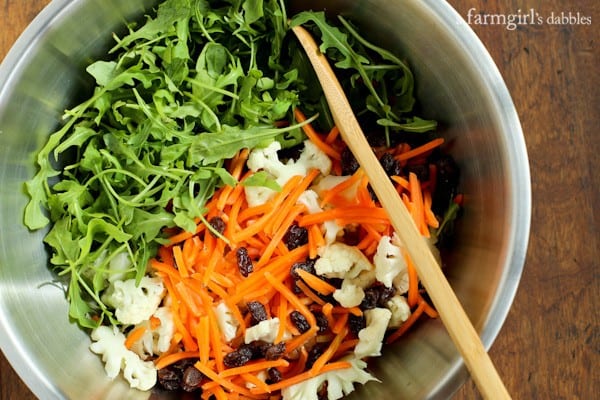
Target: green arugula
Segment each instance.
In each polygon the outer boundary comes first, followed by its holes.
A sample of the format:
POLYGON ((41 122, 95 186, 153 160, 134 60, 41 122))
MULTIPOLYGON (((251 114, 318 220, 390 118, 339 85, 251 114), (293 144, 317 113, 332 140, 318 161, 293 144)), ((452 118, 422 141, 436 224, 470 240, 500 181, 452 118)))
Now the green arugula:
MULTIPOLYGON (((238 183, 222 166, 242 148, 262 147, 277 139, 284 149, 299 144, 305 138, 299 124, 293 123, 293 110, 301 101, 304 110, 319 119, 319 123, 331 123, 329 110, 310 66, 290 34, 284 0, 166 0, 140 24, 131 23, 124 37, 117 37, 107 59, 94 62, 85 69, 96 84, 90 98, 65 112, 63 126, 50 136, 36 157, 37 174, 24 185, 30 199, 24 211, 24 223, 32 230, 50 227, 45 240, 52 253, 50 263, 58 275, 68 278, 69 316, 83 327, 92 328, 106 322, 117 324, 112 311, 102 300, 112 274, 119 274, 120 279, 136 278, 139 282, 146 272, 147 263, 165 241, 164 229, 177 227, 190 231, 195 230, 195 221, 204 219, 205 205, 217 188, 238 183), (118 254, 127 254, 132 264, 125 271, 112 269, 111 260, 118 254), (280 120, 289 120, 288 127, 276 128, 280 120)), ((337 67, 355 71, 345 81, 350 97, 361 110, 374 113, 387 135, 390 130, 422 131, 434 128, 435 122, 420 119, 409 114, 413 105, 413 77, 406 65, 391 54, 368 43, 342 18, 340 28, 328 24, 322 13, 302 13, 293 19, 293 24, 312 23, 322 32, 322 50, 332 57, 337 67), (399 99, 393 106, 387 102, 392 95, 399 99)), ((280 188, 268 175, 258 173, 244 185, 280 188)))

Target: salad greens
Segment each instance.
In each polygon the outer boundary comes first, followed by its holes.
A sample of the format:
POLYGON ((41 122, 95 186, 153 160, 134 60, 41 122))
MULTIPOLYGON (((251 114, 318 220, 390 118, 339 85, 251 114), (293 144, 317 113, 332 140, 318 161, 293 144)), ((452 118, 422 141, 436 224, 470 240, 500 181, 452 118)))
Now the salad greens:
MULTIPOLYGON (((89 65, 86 72, 95 80, 95 87, 89 99, 65 112, 65 124, 50 137, 36 157, 37 174, 25 184, 30 200, 25 210, 24 222, 31 229, 51 228, 45 239, 52 252, 50 262, 59 275, 67 278, 70 316, 84 327, 93 328, 105 322, 117 323, 112 310, 101 300, 112 273, 125 274, 123 279, 135 277, 139 283, 146 271, 147 262, 165 240, 164 229, 176 227, 193 230, 197 219, 203 219, 204 205, 218 186, 237 183, 223 166, 239 149, 265 146, 276 139, 286 149, 302 142, 303 134, 293 119, 293 108, 299 105, 326 129, 331 124, 326 103, 310 66, 291 35, 284 0, 166 0, 159 5, 155 13, 140 24, 131 23, 124 37, 115 36, 116 45, 110 50, 108 58, 89 65), (132 265, 127 271, 111 269, 111 259, 125 251, 132 265), (288 121, 287 126, 281 127, 280 121, 288 121)), ((343 83, 358 115, 372 115, 388 138, 399 131, 423 132, 435 128, 435 123, 413 116, 413 76, 405 63, 392 54, 366 41, 349 22, 340 17, 338 26, 331 25, 320 12, 303 12, 292 19, 290 24, 305 24, 323 39, 322 49, 343 73, 343 83)), ((257 177, 251 184, 275 187, 274 183, 257 177)))

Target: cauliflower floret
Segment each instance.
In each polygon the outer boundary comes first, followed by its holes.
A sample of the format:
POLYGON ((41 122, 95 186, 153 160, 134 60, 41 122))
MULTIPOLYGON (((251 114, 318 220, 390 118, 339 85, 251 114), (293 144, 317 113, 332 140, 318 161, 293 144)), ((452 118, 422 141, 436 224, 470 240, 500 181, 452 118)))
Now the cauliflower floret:
MULTIPOLYGON (((297 202, 306 206, 309 213, 312 214, 324 211, 319 205, 319 198, 318 194, 314 191, 309 189, 305 191, 300 195, 297 202)), ((343 234, 344 228, 340 226, 333 220, 329 220, 322 223, 325 230, 324 238, 326 244, 330 244, 336 241, 337 237, 343 234)))
POLYGON ((337 242, 329 245, 323 246, 319 249, 320 258, 315 261, 315 269, 317 274, 325 276, 329 278, 347 278, 352 279, 357 277, 361 271, 370 270, 374 268, 364 254, 356 247, 337 242))
MULTIPOLYGON (((281 144, 276 141, 264 148, 251 150, 247 163, 248 168, 254 172, 262 170, 272 175, 277 183, 282 187, 292 177, 298 175, 304 176, 312 169, 319 169, 323 175, 328 175, 331 170, 331 161, 327 155, 314 144, 309 140, 304 141, 304 148, 296 161, 290 159, 285 164, 279 160, 277 151, 281 149, 281 144)), ((268 188, 244 187, 248 203, 251 206, 263 204, 276 192, 268 188)))
POLYGON ((213 307, 221 333, 222 333, 226 342, 229 342, 235 338, 239 324, 236 318, 234 317, 232 312, 229 308, 224 302, 220 302, 216 307, 213 307))
POLYGON ((337 400, 354 391, 354 383, 364 384, 370 381, 380 381, 365 370, 367 363, 355 357, 346 357, 341 360, 350 362, 351 367, 332 371, 321 374, 299 383, 290 386, 281 390, 283 400, 319 400, 318 392, 324 382, 327 382, 327 400, 337 400))
POLYGON ((275 317, 270 319, 264 320, 255 325, 251 327, 246 329, 244 341, 248 344, 254 341, 261 340, 269 343, 273 343, 276 339, 280 324, 279 318, 275 317))
POLYGON ((137 354, 127 349, 124 344, 125 340, 125 336, 115 327, 101 326, 92 331, 91 337, 94 342, 89 346, 92 352, 102 355, 102 359, 105 364, 105 370, 109 378, 114 379, 122 368, 124 378, 128 381, 131 387, 143 390, 150 390, 155 384, 157 380, 157 372, 152 361, 142 361, 137 354))
POLYGON ((159 307, 157 311, 153 314, 153 317, 157 318, 161 321, 159 326, 154 329, 151 329, 151 324, 148 320, 136 325, 136 328, 142 326, 147 327, 141 339, 136 342, 131 348, 131 350, 138 354, 140 357, 145 358, 152 355, 159 355, 167 351, 170 347, 172 338, 174 337, 175 328, 171 312, 169 307, 159 307))
POLYGON ((400 295, 395 295, 386 303, 386 307, 392 312, 391 317, 387 327, 392 328, 397 328, 401 326, 404 321, 406 321, 411 314, 410 308, 405 297, 400 295))
POLYGON ((123 281, 125 278, 129 269, 131 268, 132 264, 131 260, 127 252, 123 251, 118 253, 114 255, 109 264, 109 268, 111 272, 108 276, 108 281, 111 283, 118 281, 123 281))
POLYGON ((408 291, 409 285, 409 280, 408 271, 406 270, 399 274, 394 278, 392 284, 394 285, 392 286, 396 288, 398 294, 404 294, 408 291))
POLYGON ((366 310, 364 313, 366 320, 366 327, 360 330, 358 334, 359 341, 354 350, 354 354, 359 358, 377 356, 381 355, 382 342, 390 320, 392 315, 391 311, 385 308, 373 308, 375 309, 366 310))
POLYGON ((376 253, 373 258, 373 262, 375 266, 377 280, 384 284, 386 287, 391 287, 393 283, 393 279, 399 274, 407 270, 407 266, 403 256, 401 248, 393 244, 390 236, 383 236, 379 242, 376 253))
MULTIPOLYGON (((335 176, 337 175, 327 175, 318 181, 316 185, 313 186, 313 189, 321 196, 323 196, 325 191, 329 190, 352 177, 349 175, 335 176)), ((360 181, 357 181, 356 183, 342 191, 340 194, 348 201, 353 201, 357 202, 357 192, 359 185, 360 181)))
POLYGON ((342 283, 341 288, 334 291, 333 295, 334 299, 340 303, 344 307, 349 308, 360 305, 365 295, 364 291, 361 287, 356 285, 352 283, 352 280, 346 279, 342 283))
POLYGON ((149 319, 161 303, 165 290, 161 279, 157 277, 152 278, 145 275, 141 280, 139 286, 136 286, 135 278, 124 281, 115 281, 109 290, 111 290, 106 299, 106 302, 114 307, 117 320, 123 324, 128 325, 135 325, 149 319))

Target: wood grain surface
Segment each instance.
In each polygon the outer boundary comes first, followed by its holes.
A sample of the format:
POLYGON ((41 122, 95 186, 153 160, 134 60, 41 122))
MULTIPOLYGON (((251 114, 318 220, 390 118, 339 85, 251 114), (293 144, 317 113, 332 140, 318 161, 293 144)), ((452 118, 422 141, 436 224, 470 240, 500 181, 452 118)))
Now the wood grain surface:
MULTIPOLYGON (((599 313, 600 278, 598 272, 600 256, 600 158, 599 129, 600 125, 599 62, 597 46, 600 22, 600 2, 593 0, 568 1, 564 0, 495 1, 491 0, 449 0, 458 12, 471 26, 488 49, 503 75, 520 117, 530 158, 533 198, 531 234, 525 269, 513 306, 501 331, 489 353, 514 399, 596 399, 600 390, 600 334, 599 313), (520 15, 522 23, 514 29, 506 24, 498 24, 498 16, 520 15), (536 24, 522 18, 533 10, 536 24)), ((0 61, 19 35, 50 0, 0 0, 0 61)), ((0 400, 26 400, 35 398, 0 353, 0 400)), ((474 385, 470 380, 454 396, 455 400, 481 398, 474 385)))

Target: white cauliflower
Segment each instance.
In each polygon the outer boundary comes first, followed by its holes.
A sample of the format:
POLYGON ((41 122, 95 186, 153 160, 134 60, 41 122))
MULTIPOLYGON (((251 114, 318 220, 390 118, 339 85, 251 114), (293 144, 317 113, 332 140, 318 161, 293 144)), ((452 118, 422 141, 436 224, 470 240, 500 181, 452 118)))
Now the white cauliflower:
POLYGON ((349 279, 345 279, 342 283, 341 288, 334 291, 333 296, 336 301, 340 303, 340 305, 344 307, 349 308, 360 305, 365 295, 364 291, 361 287, 356 285, 349 279))
POLYGON ((402 249, 392 243, 392 238, 389 236, 383 236, 379 242, 376 252, 373 258, 373 262, 375 266, 376 276, 377 280, 386 286, 391 287, 396 276, 407 271, 407 266, 402 253, 402 249))
POLYGON ((91 337, 94 342, 90 346, 90 350, 97 354, 102 355, 102 359, 105 364, 105 370, 109 378, 114 379, 123 369, 123 375, 131 387, 143 390, 150 390, 155 384, 157 380, 157 372, 152 361, 143 361, 135 352, 128 350, 125 346, 125 336, 116 327, 100 326, 91 332, 91 337))
POLYGON ((127 271, 131 269, 132 263, 128 253, 124 251, 118 253, 111 259, 109 264, 109 268, 111 272, 108 276, 108 281, 111 283, 118 281, 123 281, 127 275, 127 271))
POLYGON ((234 317, 232 312, 229 308, 224 302, 220 302, 216 307, 213 307, 221 333, 222 333, 226 342, 229 342, 235 338, 239 324, 236 318, 234 317))
POLYGON ((126 325, 135 325, 149 319, 157 309, 161 302, 165 291, 161 278, 153 277, 144 276, 141 280, 139 285, 137 286, 134 278, 124 281, 115 281, 109 289, 108 294, 104 300, 115 308, 115 315, 118 321, 126 325))
MULTIPOLYGON (((319 169, 323 175, 328 175, 331 170, 331 161, 327 155, 308 139, 304 142, 304 148, 297 160, 288 160, 285 164, 279 160, 277 151, 281 149, 281 144, 275 141, 265 148, 261 148, 253 149, 250 154, 247 163, 248 168, 255 172, 262 170, 270 174, 281 187, 292 177, 298 175, 304 176, 312 169, 319 169)), ((275 192, 267 187, 244 187, 249 206, 253 206, 264 204, 275 192)))
MULTIPOLYGON (((329 190, 352 177, 349 175, 338 176, 334 175, 327 175, 318 181, 316 185, 312 188, 322 197, 325 191, 329 190)), ((359 180, 356 183, 342 191, 340 194, 347 200, 352 201, 352 200, 357 201, 357 192, 359 185, 359 180)))
POLYGON ((273 343, 276 339, 280 324, 279 318, 275 317, 273 318, 264 320, 255 325, 251 327, 246 329, 245 334, 244 342, 248 344, 254 341, 261 340, 269 343, 273 343))
POLYGON ((169 307, 159 307, 153 316, 161 321, 160 325, 154 329, 151 329, 150 321, 144 321, 136 326, 136 328, 142 326, 147 327, 141 339, 136 342, 131 348, 131 350, 138 354, 140 357, 145 358, 152 355, 159 355, 167 351, 170 347, 175 330, 175 326, 173 321, 172 314, 169 307))
MULTIPOLYGON (((298 199, 298 203, 303 204, 307 209, 310 214, 318 213, 324 211, 319 205, 319 196, 315 191, 308 189, 301 194, 298 199)), ((330 244, 336 241, 337 238, 343 234, 344 228, 336 223, 334 220, 328 220, 322 224, 325 231, 324 238, 326 244, 330 244)))
POLYGON ((290 386, 281 390, 283 400, 319 400, 318 392, 324 382, 327 382, 327 396, 328 400, 337 400, 354 391, 354 383, 364 384, 370 381, 380 381, 365 370, 367 363, 354 357, 346 357, 341 360, 350 362, 351 366, 350 368, 335 370, 321 374, 299 383, 290 386))
POLYGON ((356 277, 351 279, 349 278, 344 279, 340 288, 334 291, 333 296, 342 306, 347 308, 357 306, 361 303, 365 295, 364 289, 368 288, 376 282, 375 271, 371 269, 363 271, 356 277))
POLYGON ((395 295, 386 303, 386 307, 392 312, 391 317, 387 327, 392 328, 397 328, 401 326, 403 322, 407 320, 411 314, 410 308, 405 297, 400 295, 395 295))
POLYGON ((366 256, 356 247, 337 242, 324 246, 319 249, 320 258, 315 261, 315 269, 318 275, 325 276, 329 278, 347 278, 352 279, 357 277, 362 271, 369 270, 373 268, 366 256))
POLYGON ((359 340, 354 350, 354 353, 357 358, 372 357, 381 355, 382 342, 390 320, 392 315, 391 311, 385 308, 375 308, 363 312, 366 319, 366 327, 360 330, 358 334, 359 340))

